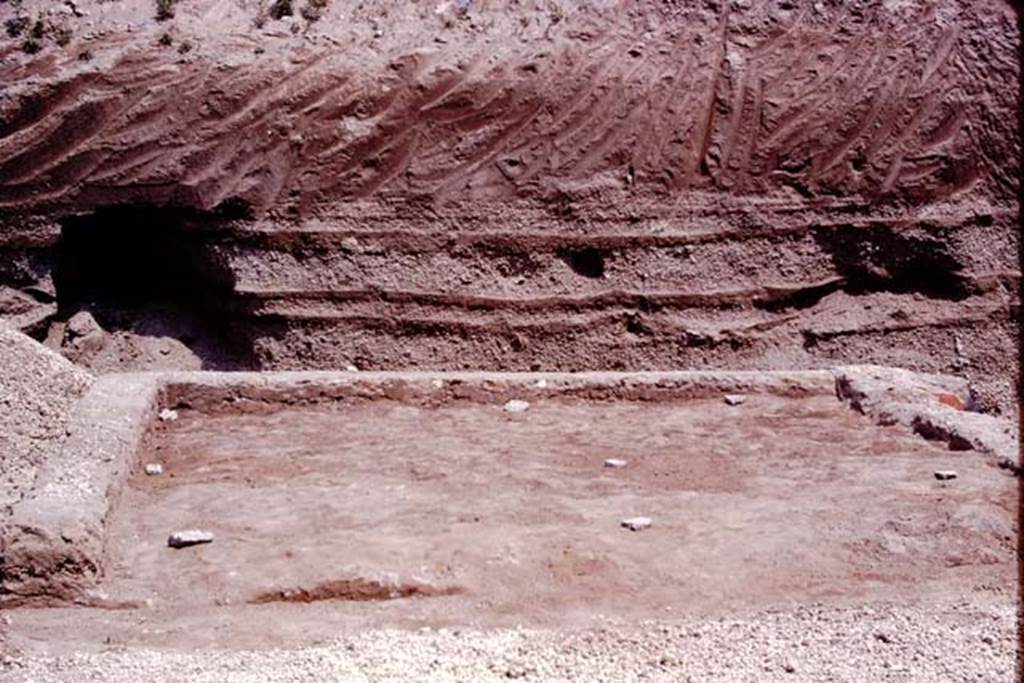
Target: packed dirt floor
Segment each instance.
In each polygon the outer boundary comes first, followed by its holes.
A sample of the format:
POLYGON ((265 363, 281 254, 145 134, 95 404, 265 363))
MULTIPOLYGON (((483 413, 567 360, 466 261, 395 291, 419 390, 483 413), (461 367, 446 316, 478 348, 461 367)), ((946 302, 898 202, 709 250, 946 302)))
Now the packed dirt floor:
POLYGON ((970 451, 949 451, 896 426, 879 428, 832 397, 783 398, 764 395, 732 407, 719 399, 660 403, 558 399, 534 402, 525 413, 509 413, 500 406, 458 402, 430 408, 382 400, 207 415, 189 410, 152 431, 141 462, 162 464, 162 475, 135 473, 110 524, 108 575, 85 607, 8 610, 5 646, 22 654, 4 669, 7 679, 60 679, 63 672, 97 672, 116 680, 135 675, 214 679, 230 670, 259 680, 300 674, 402 679, 415 673, 432 678, 640 676, 672 681, 705 675, 751 680, 778 675, 816 680, 826 670, 837 680, 851 680, 862 665, 895 680, 1007 680, 1013 665, 1017 482, 970 451), (181 549, 167 548, 168 533, 190 527, 213 531, 214 543, 181 549), (640 515, 652 518, 650 528, 630 532, 620 522, 640 515), (866 637, 870 647, 833 661, 834 655, 866 637), (935 471, 956 470, 957 479, 937 481, 935 471), (625 467, 606 467, 606 459, 624 460, 625 467), (738 633, 760 640, 739 645, 738 633))

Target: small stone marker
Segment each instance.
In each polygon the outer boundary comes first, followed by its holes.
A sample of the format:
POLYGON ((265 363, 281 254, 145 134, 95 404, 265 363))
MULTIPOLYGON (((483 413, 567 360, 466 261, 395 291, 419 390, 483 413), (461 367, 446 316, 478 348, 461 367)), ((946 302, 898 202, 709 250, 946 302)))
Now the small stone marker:
POLYGON ((951 480, 957 478, 958 476, 957 472, 952 470, 940 470, 934 472, 934 475, 937 480, 944 481, 951 480))
POLYGON ((178 418, 178 413, 176 410, 168 409, 163 409, 158 416, 160 420, 164 422, 173 421, 178 418))
POLYGON ((158 463, 149 463, 145 465, 144 471, 147 475, 151 476, 155 476, 163 474, 164 470, 162 464, 158 463))
POLYGON ((346 366, 346 371, 349 372, 359 372, 359 368, 355 365, 354 364, 350 364, 346 366))
POLYGON ((604 468, 610 468, 617 469, 626 467, 627 461, 620 459, 611 458, 604 460, 604 468))
POLYGON ((214 536, 211 532, 195 529, 178 531, 171 534, 167 542, 168 546, 174 548, 182 548, 200 544, 204 544, 213 542, 214 536))
POLYGON ((523 400, 511 399, 504 406, 504 411, 511 413, 522 413, 528 410, 530 406, 529 402, 523 400))
POLYGON ((732 394, 727 394, 723 397, 725 403, 730 406, 737 406, 742 404, 746 401, 746 397, 742 395, 732 394))
POLYGON ((648 517, 636 517, 632 518, 626 519, 621 522, 621 526, 632 531, 640 531, 649 528, 652 524, 652 519, 648 517))

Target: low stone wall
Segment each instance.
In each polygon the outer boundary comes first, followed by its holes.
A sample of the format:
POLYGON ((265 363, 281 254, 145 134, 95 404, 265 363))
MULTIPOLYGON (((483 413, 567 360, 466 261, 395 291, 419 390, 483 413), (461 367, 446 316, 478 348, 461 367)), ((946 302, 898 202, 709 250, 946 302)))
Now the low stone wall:
POLYGON ((32 601, 37 603, 81 601, 102 576, 106 521, 135 462, 143 436, 156 415, 156 391, 160 381, 157 375, 109 375, 100 378, 76 406, 68 425, 68 437, 59 453, 42 464, 32 489, 14 506, 0 537, 0 606, 32 601))
POLYGON ((287 405, 308 404, 350 398, 379 399, 383 398, 427 405, 459 400, 500 404, 508 400, 565 397, 592 400, 639 400, 662 401, 715 397, 727 393, 765 393, 793 397, 832 392, 833 379, 829 371, 755 372, 718 372, 687 371, 626 373, 604 372, 583 373, 385 372, 165 373, 161 393, 161 406, 198 409, 205 412, 251 410, 287 405))
POLYGON ((1018 425, 1011 420, 998 418, 970 410, 972 399, 968 382, 956 377, 915 373, 896 368, 873 366, 853 366, 834 369, 838 398, 850 403, 851 407, 867 415, 880 424, 904 424, 926 439, 946 442, 952 450, 973 450, 993 456, 999 465, 1019 472, 1021 459, 1018 425))

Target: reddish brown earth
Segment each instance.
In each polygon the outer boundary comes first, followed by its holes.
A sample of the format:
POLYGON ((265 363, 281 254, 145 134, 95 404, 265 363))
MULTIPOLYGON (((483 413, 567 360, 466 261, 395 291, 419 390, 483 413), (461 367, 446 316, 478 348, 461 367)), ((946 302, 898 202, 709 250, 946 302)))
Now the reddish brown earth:
POLYGON ((992 201, 1013 199, 1016 186, 1016 18, 1009 2, 716 2, 479 2, 462 17, 446 2, 334 4, 319 22, 270 19, 259 28, 256 2, 202 0, 178 3, 174 20, 155 21, 155 2, 80 2, 84 17, 28 0, 5 3, 4 17, 21 16, 71 28, 70 42, 62 47, 47 35, 37 55, 22 55, 28 32, 4 43, 5 120, 1 203, 16 208, 87 207, 141 200, 209 210, 232 198, 302 216, 344 200, 410 197, 470 203, 533 196, 568 209, 575 191, 591 196, 618 189, 642 197, 674 198, 697 190, 835 201, 888 197, 918 204, 971 196, 992 201), (178 49, 158 43, 165 33, 178 49))
POLYGON ((201 0, 176 3, 174 18, 157 22, 151 1, 79 1, 73 8, 26 0, 0 4, 0 19, 43 19, 41 51, 26 55, 27 32, 0 41, 0 309, 57 348, 67 343, 62 321, 81 308, 91 309, 111 337, 105 348, 79 361, 101 370, 147 367, 542 369, 788 368, 868 361, 971 376, 987 409, 1012 409, 1018 298, 1019 34, 1014 6, 998 0, 835 2, 472 2, 463 14, 451 3, 331 2, 319 20, 266 18, 267 3, 201 0))
MULTIPOLYGON (((329 2, 321 16, 270 17, 264 0, 178 0, 160 21, 155 0, 0 0, 0 317, 96 372, 151 368, 593 370, 820 367, 866 361, 967 376, 985 410, 1014 414, 1019 314, 1020 24, 1018 4, 997 0, 748 1, 520 0, 329 2)), ((772 610, 838 610, 833 633, 864 631, 852 642, 812 626, 821 670, 798 673, 808 680, 891 678, 889 667, 929 659, 921 679, 995 678, 1009 666, 1016 632, 1007 607, 1015 578, 1015 480, 973 455, 942 450, 896 427, 877 427, 831 400, 754 397, 746 404, 537 401, 525 416, 462 403, 430 408, 384 402, 213 416, 190 411, 155 435, 146 458, 165 462, 167 475, 133 478, 112 519, 108 575, 88 607, 7 610, 0 618, 0 650, 35 655, 99 652, 100 668, 38 660, 39 671, 0 658, 0 678, 165 680, 201 672, 205 648, 256 647, 255 679, 291 659, 269 648, 312 644, 361 630, 393 673, 467 657, 423 652, 373 629, 424 625, 578 627, 619 620, 610 652, 641 651, 667 680, 680 680, 640 622, 650 619, 753 617, 738 640, 708 638, 706 678, 727 678, 734 662, 761 681, 765 664, 720 655, 767 641, 775 672, 794 670, 777 658, 806 636, 803 616, 776 634, 772 610), (876 658, 875 622, 850 608, 886 611, 886 631, 917 645, 876 658), (217 532, 209 546, 171 551, 166 534, 197 525, 217 532), (136 668, 147 650, 177 651, 159 675, 136 668), (654 518, 651 529, 631 534, 618 523, 635 514, 654 518), (992 626, 978 626, 989 604, 1000 605, 992 626), (600 467, 607 456, 630 461, 623 471, 600 467), (959 479, 937 483, 935 469, 957 469, 959 479)), ((596 658, 589 675, 628 678, 652 665, 616 667, 596 658)), ((500 662, 491 677, 521 674, 500 662)), ((218 681, 236 666, 206 672, 218 681)))
POLYGON ((106 642, 164 648, 288 646, 311 643, 359 628, 439 626, 592 627, 608 617, 631 625, 649 619, 729 615, 802 605, 861 605, 896 601, 931 604, 937 594, 950 599, 1006 590, 1014 582, 1016 480, 974 453, 943 450, 898 427, 878 427, 829 396, 791 399, 760 395, 735 408, 716 400, 661 402, 541 400, 523 414, 507 414, 500 406, 458 402, 433 408, 386 401, 350 401, 327 406, 211 416, 188 411, 153 434, 142 462, 161 462, 163 476, 135 475, 118 504, 109 529, 108 568, 94 608, 15 610, 14 644, 35 651, 51 643, 90 650, 106 642), (166 547, 170 532, 195 526, 215 532, 213 544, 177 550, 166 547), (653 527, 637 533, 620 528, 620 520, 639 515, 652 517, 653 527), (937 469, 956 469, 960 477, 948 483, 934 480, 937 469), (623 470, 602 467, 609 456, 629 461, 623 470))

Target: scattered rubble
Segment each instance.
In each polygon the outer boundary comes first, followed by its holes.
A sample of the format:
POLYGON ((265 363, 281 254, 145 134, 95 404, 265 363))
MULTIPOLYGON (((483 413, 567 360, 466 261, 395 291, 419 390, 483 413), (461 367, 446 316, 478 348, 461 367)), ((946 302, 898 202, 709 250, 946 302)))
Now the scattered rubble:
POLYGON ((177 410, 167 409, 162 409, 158 416, 159 420, 163 422, 168 422, 177 420, 179 416, 177 410))
POLYGON ((174 532, 169 537, 167 543, 170 548, 182 548, 202 544, 212 543, 214 539, 213 533, 207 531, 195 529, 174 532))

